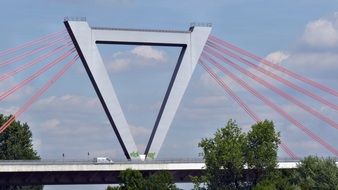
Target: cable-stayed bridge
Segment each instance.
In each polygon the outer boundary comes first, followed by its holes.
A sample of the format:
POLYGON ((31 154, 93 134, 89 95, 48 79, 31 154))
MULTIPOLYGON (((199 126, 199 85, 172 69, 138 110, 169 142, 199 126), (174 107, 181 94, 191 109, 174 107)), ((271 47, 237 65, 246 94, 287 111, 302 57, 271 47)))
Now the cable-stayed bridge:
MULTIPOLYGON (((64 21, 66 29, 31 41, 10 49, 0 51, 0 68, 10 68, 0 74, 0 82, 5 82, 13 77, 18 77, 22 73, 33 67, 39 67, 33 73, 0 94, 0 102, 12 96, 25 86, 58 65, 62 65, 61 69, 56 72, 19 108, 8 119, 0 128, 0 133, 4 132, 10 125, 30 108, 69 68, 80 60, 83 64, 99 99, 127 159, 135 161, 146 159, 148 163, 117 163, 110 165, 96 165, 92 163, 62 163, 26 162, 21 163, 11 162, 1 162, 2 173, 11 172, 11 167, 21 171, 22 175, 28 174, 29 169, 35 174, 48 171, 32 171, 38 168, 60 168, 53 173, 63 172, 61 168, 78 168, 73 171, 81 172, 81 168, 97 168, 98 172, 105 171, 104 167, 116 171, 122 170, 129 166, 142 167, 152 167, 156 164, 155 170, 169 168, 172 164, 185 165, 182 170, 187 171, 201 170, 202 162, 196 163, 183 162, 179 163, 158 163, 154 161, 160 152, 161 147, 196 66, 200 65, 220 87, 224 90, 225 94, 232 98, 254 122, 260 122, 262 116, 257 112, 238 94, 229 86, 222 76, 225 76, 256 98, 258 102, 267 106, 284 118, 293 126, 326 150, 334 157, 338 157, 338 149, 324 137, 316 133, 302 121, 282 108, 274 98, 265 95, 258 90, 256 85, 244 81, 241 77, 247 77, 258 84, 274 93, 279 97, 324 123, 326 127, 338 129, 336 119, 319 111, 319 107, 315 107, 306 103, 302 98, 294 97, 286 88, 297 92, 303 96, 335 112, 338 110, 338 105, 337 101, 338 91, 328 86, 324 85, 256 55, 215 36, 211 35, 211 24, 195 24, 185 31, 113 28, 101 27, 90 27, 85 19, 71 20, 64 21), (138 150, 108 74, 97 46, 99 44, 116 44, 162 46, 171 46, 180 48, 180 53, 151 133, 148 143, 144 152, 138 150), (316 89, 316 91, 308 90, 305 85, 316 89), (233 70, 238 71, 242 76, 235 74, 233 70), (322 97, 317 91, 327 95, 322 97), (283 88, 275 83, 281 83, 283 88), (189 170, 190 166, 197 167, 189 170), (329 95, 330 99, 324 98, 329 95)), ((285 140, 280 147, 292 160, 300 159, 285 140)), ((74 183, 82 174, 72 177, 74 183)), ((287 167, 294 167, 297 162, 293 162, 287 167)), ((57 184, 57 179, 52 182, 45 182, 49 184, 57 184)), ((280 161, 281 167, 285 163, 280 161)), ((73 183, 69 181, 59 183, 73 183)), ((101 180, 100 184, 107 182, 101 180)), ((49 176, 53 174, 43 173, 49 176)), ((177 182, 181 178, 177 177, 177 182)))

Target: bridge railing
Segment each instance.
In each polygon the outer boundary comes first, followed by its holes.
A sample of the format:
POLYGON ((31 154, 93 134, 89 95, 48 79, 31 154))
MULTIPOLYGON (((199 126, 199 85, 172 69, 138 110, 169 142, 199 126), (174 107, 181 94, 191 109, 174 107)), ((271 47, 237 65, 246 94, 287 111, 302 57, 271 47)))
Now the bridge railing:
MULTIPOLYGON (((89 164, 98 163, 91 159, 43 159, 41 160, 0 160, 0 164, 4 165, 15 164, 46 164, 89 164)), ((114 162, 112 164, 156 164, 177 163, 202 163, 205 161, 201 158, 171 158, 173 159, 165 158, 167 159, 149 160, 142 161, 140 160, 136 160, 130 161, 119 159, 113 159, 114 162)), ((301 159, 294 160, 296 159, 284 158, 280 158, 279 157, 278 162, 299 162, 300 160, 301 159)), ((334 157, 335 160, 338 161, 338 158, 334 157)))
POLYGON ((64 21, 86 21, 86 17, 64 17, 64 21))

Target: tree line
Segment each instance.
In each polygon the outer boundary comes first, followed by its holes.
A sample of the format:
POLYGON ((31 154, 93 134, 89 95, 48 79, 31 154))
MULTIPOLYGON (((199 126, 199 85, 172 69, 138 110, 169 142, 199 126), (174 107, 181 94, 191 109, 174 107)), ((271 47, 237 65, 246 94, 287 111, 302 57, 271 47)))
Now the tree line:
MULTIPOLYGON (((336 164, 336 160, 332 158, 325 158, 314 156, 309 156, 302 159, 295 169, 276 169, 278 163, 277 156, 278 147, 280 143, 280 133, 276 131, 273 121, 265 120, 252 125, 250 130, 245 134, 235 121, 229 120, 223 128, 218 129, 212 137, 202 139, 198 145, 202 150, 206 167, 202 176, 190 176, 194 185, 193 190, 204 190, 208 189, 213 190, 250 190, 300 190, 325 189, 329 190, 334 189, 338 190, 338 168, 336 164)), ((22 123, 19 121, 14 121, 10 127, 0 134, 0 160, 39 160, 40 158, 37 153, 33 148, 32 139, 32 134, 27 123, 22 123)), ((105 190, 178 190, 170 173, 166 171, 160 171, 148 176, 144 176, 141 172, 129 169, 120 173, 119 176, 121 183, 116 186, 108 186, 105 190)), ((0 189, 11 190, 42 190, 43 186, 0 185, 0 189)), ((0 126, 7 121, 10 117, 0 114, 0 126)))

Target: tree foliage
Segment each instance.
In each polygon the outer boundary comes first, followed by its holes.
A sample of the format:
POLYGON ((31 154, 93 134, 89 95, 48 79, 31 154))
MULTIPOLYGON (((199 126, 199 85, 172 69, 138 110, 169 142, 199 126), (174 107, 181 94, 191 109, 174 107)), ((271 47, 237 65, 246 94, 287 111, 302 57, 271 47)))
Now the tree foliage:
POLYGON ((313 156, 310 156, 303 159, 298 166, 296 172, 294 176, 294 182, 302 188, 300 189, 338 189, 338 168, 336 164, 334 159, 328 158, 327 159, 313 156))
MULTIPOLYGON (((40 159, 36 152, 33 148, 32 139, 32 134, 27 123, 22 123, 19 121, 14 121, 4 132, 0 134, 0 160, 36 160, 40 159)), ((29 186, 7 185, 0 185, 0 189, 13 190, 39 190, 44 188, 41 186, 29 186)), ((0 114, 0 127, 11 117, 0 114)))
POLYGON ((154 174, 147 177, 144 177, 141 172, 134 170, 128 169, 126 170, 121 172, 119 176, 119 177, 121 181, 120 185, 114 187, 108 186, 106 190, 178 190, 173 182, 173 180, 171 174, 165 171, 161 171, 154 173, 154 174))
MULTIPOLYGON (((253 125, 251 130, 247 134, 241 131, 241 129, 234 120, 229 120, 227 124, 224 128, 218 129, 213 138, 204 138, 198 145, 203 149, 206 166, 205 178, 206 187, 209 189, 240 189, 249 188, 257 183, 270 172, 273 171, 277 163, 277 154, 278 144, 280 143, 279 134, 275 131, 273 122, 266 120, 253 125), (244 166, 248 167, 249 174, 244 173, 244 166)), ((199 185, 195 185, 195 189, 200 188, 199 185)))
POLYGON ((246 135, 245 135, 234 121, 230 120, 227 124, 225 128, 218 129, 213 138, 205 138, 199 143, 199 147, 202 147, 204 153, 204 157, 206 165, 206 171, 207 187, 211 189, 237 189, 241 187, 243 178, 242 173, 245 163, 245 153, 247 141, 246 135))
MULTIPOLYGON (((33 149, 32 138, 32 134, 27 123, 22 123, 19 121, 14 121, 4 132, 0 134, 0 159, 3 160, 36 160, 41 158, 37 155, 37 152, 33 149)), ((1 125, 6 122, 9 118, 0 114, 0 125, 1 125)))
POLYGON ((176 190, 178 189, 175 184, 174 185, 173 179, 170 173, 166 171, 158 171, 160 172, 156 172, 153 176, 152 174, 146 181, 145 186, 146 184, 146 189, 151 190, 176 190))
POLYGON ((120 176, 119 176, 122 182, 120 185, 121 189, 122 190, 126 190, 141 189, 144 187, 145 181, 141 173, 142 172, 131 170, 132 169, 128 169, 122 172, 121 172, 120 176))
POLYGON ((295 172, 292 170, 276 170, 272 172, 267 176, 265 176, 265 178, 261 180, 255 185, 254 184, 253 190, 300 190, 300 188, 296 185, 292 183, 291 182, 292 174, 295 172))
POLYGON ((259 122, 253 125, 247 135, 247 140, 246 159, 248 168, 250 172, 250 178, 254 185, 263 177, 267 177, 266 175, 273 173, 276 166, 278 162, 277 157, 278 146, 280 143, 280 134, 275 131, 274 125, 272 121, 264 120, 266 121, 259 122))
POLYGON ((334 159, 330 158, 323 158, 315 156, 309 156, 301 160, 296 169, 290 170, 284 170, 275 171, 276 175, 273 176, 273 178, 267 178, 262 181, 255 186, 254 190, 274 189, 279 190, 316 190, 338 190, 338 168, 334 159))

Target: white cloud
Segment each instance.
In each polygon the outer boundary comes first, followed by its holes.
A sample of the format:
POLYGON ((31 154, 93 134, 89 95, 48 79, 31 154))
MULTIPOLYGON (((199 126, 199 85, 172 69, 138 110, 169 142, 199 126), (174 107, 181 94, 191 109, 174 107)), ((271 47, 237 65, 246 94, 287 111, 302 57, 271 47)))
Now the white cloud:
POLYGON ((107 67, 108 71, 113 72, 119 72, 127 70, 130 64, 130 60, 128 59, 116 59, 114 60, 110 63, 109 63, 107 67))
POLYGON ((121 57, 119 56, 124 56, 126 52, 120 51, 116 51, 118 52, 113 53, 113 57, 116 58, 121 57))
POLYGON ((164 63, 167 59, 167 56, 165 52, 154 48, 150 46, 139 46, 127 51, 118 51, 112 54, 112 58, 106 60, 106 66, 108 71, 112 73, 116 73, 121 72, 128 70, 133 66, 140 67, 148 66, 152 66, 155 64, 146 64, 151 60, 164 63))
MULTIPOLYGON (((35 89, 31 84, 27 85, 26 85, 20 88, 12 94, 11 94, 4 99, 2 100, 5 102, 16 102, 22 99, 23 98, 25 98, 33 93, 35 89)), ((7 82, 5 82, 0 85, 0 95, 5 92, 6 92, 11 89, 15 86, 19 84, 20 81, 17 80, 13 77, 10 78, 5 81, 7 82)))
POLYGON ((150 129, 144 128, 146 127, 131 125, 129 125, 131 132, 133 136, 134 137, 138 137, 143 136, 143 137, 148 134, 150 133, 150 129))
MULTIPOLYGON (((276 51, 269 54, 265 57, 265 59, 273 63, 273 64, 280 65, 286 60, 290 57, 290 53, 282 51, 276 51)), ((280 84, 275 80, 271 80, 271 78, 266 75, 263 75, 259 72, 254 69, 251 68, 250 71, 254 73, 262 78, 275 85, 276 85, 280 84)), ((262 63, 260 63, 259 66, 271 72, 275 73, 276 71, 276 70, 262 63)), ((285 74, 281 73, 279 73, 280 77, 285 76, 285 74)))
POLYGON ((131 52, 136 55, 147 59, 153 59, 157 61, 164 62, 166 60, 165 56, 165 52, 158 50, 150 46, 139 46, 135 48, 134 48, 131 52))
POLYGON ((337 114, 338 116, 338 111, 334 110, 333 110, 327 106, 321 106, 318 110, 319 112, 328 117, 335 118, 336 118, 337 114))
POLYGON ((62 96, 52 96, 45 98, 42 99, 35 103, 34 110, 38 110, 39 112, 42 110, 46 110, 58 112, 63 111, 79 111, 91 113, 96 112, 101 108, 98 98, 89 97, 74 95, 64 95, 62 96))
POLYGON ((1 107, 0 109, 0 113, 4 114, 5 115, 11 115, 12 113, 12 115, 20 108, 15 106, 11 106, 9 107, 1 107))
MULTIPOLYGON (((336 74, 338 71, 338 53, 336 53, 336 46, 338 46, 338 13, 334 13, 333 16, 323 19, 316 20, 308 23, 305 29, 301 40, 303 41, 306 46, 298 46, 296 51, 292 51, 288 52, 284 51, 276 51, 269 54, 266 59, 276 64, 280 64, 293 71, 299 73, 313 77, 319 77, 319 79, 328 78, 337 78, 336 74), (309 50, 308 47, 315 48, 325 48, 326 52, 322 49, 313 49, 309 50)), ((278 74, 284 77, 285 75, 281 73, 278 74)))
POLYGON ((337 45, 338 43, 338 34, 337 30, 334 26, 334 25, 331 21, 323 19, 319 19, 319 20, 314 21, 307 24, 302 40, 308 45, 312 47, 332 47, 337 45))
POLYGON ((297 70, 304 69, 311 72, 312 71, 319 73, 321 73, 326 75, 329 73, 324 73, 324 71, 332 72, 334 71, 338 71, 338 61, 337 63, 338 57, 338 53, 324 52, 297 52, 290 56, 290 57, 286 62, 287 65, 294 68, 297 68, 297 70))
POLYGON ((220 104, 220 102, 224 102, 223 103, 227 101, 227 99, 225 95, 215 96, 216 95, 212 95, 210 96, 198 97, 193 100, 193 103, 198 106, 214 107, 218 107, 224 104, 220 104))
POLYGON ((279 64, 290 56, 290 54, 282 51, 277 51, 273 52, 267 55, 265 59, 273 63, 278 64, 279 64))
POLYGON ((47 120, 43 122, 39 125, 41 125, 41 128, 46 129, 54 129, 58 128, 61 122, 59 121, 61 120, 55 119, 50 119, 48 120, 47 120))

